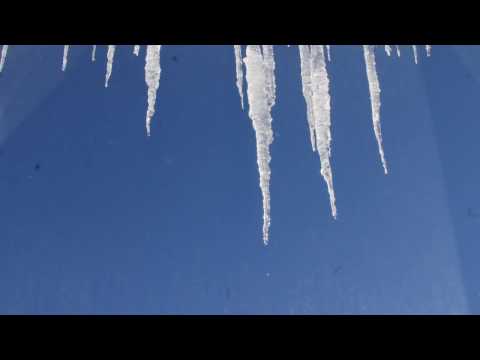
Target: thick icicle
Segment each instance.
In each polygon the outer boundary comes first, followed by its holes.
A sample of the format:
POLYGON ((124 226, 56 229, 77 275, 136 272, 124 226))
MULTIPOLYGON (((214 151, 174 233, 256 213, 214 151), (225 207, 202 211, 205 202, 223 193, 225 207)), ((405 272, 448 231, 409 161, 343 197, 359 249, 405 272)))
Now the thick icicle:
POLYGON ((242 110, 244 109, 244 105, 243 84, 244 80, 243 67, 243 63, 241 51, 241 45, 234 45, 235 60, 236 66, 236 85, 239 93, 241 104, 242 110))
POLYGON ((426 53, 427 53, 427 57, 430 57, 431 55, 431 45, 425 45, 426 53))
POLYGON ((159 86, 161 72, 160 59, 160 55, 161 45, 147 45, 146 55, 145 74, 145 79, 148 89, 148 107, 146 117, 146 127, 147 135, 150 136, 151 130, 151 120, 155 112, 156 97, 159 86))
POLYGON ((68 59, 69 45, 64 45, 63 59, 62 64, 62 71, 65 71, 68 63, 68 59))
POLYGON ((380 88, 375 59, 374 46, 370 45, 363 45, 368 82, 371 101, 372 115, 373 125, 381 159, 385 174, 388 174, 388 170, 383 148, 383 144, 381 127, 380 116, 380 109, 381 105, 380 98, 380 88))
POLYGON ((414 60, 415 64, 418 64, 418 54, 417 47, 416 45, 412 45, 413 52, 414 56, 414 60))
POLYGON ((8 50, 9 45, 3 45, 1 53, 0 64, 0 71, 1 73, 4 67, 8 50))
POLYGON ((388 56, 391 56, 392 50, 391 46, 389 45, 385 45, 385 51, 388 56))
POLYGON ((93 45, 92 50, 91 57, 91 61, 94 62, 96 58, 96 45, 93 45))
POLYGON ((321 173, 327 185, 330 200, 331 210, 333 218, 337 217, 335 194, 333 186, 333 178, 330 161, 331 153, 331 102, 329 90, 329 79, 326 64, 325 54, 323 45, 311 45, 311 82, 312 104, 314 122, 316 139, 316 145, 319 155, 321 163, 321 173))
POLYGON ((105 87, 108 87, 110 77, 111 77, 114 59, 115 52, 116 46, 114 45, 108 45, 107 58, 107 64, 105 82, 105 87))
POLYGON ((257 160, 260 178, 260 187, 262 192, 263 204, 263 241, 266 246, 269 240, 270 214, 270 191, 269 189, 271 173, 269 164, 271 160, 270 152, 269 148, 273 141, 273 136, 271 110, 274 103, 275 95, 271 93, 276 87, 272 86, 274 67, 273 50, 268 46, 263 48, 265 55, 262 55, 260 46, 256 45, 248 45, 246 51, 246 56, 244 60, 246 67, 246 77, 248 86, 247 93, 249 105, 249 114, 256 134, 257 160))
POLYGON ((276 97, 276 92, 275 69, 275 63, 274 58, 273 45, 262 45, 262 51, 263 55, 266 74, 266 85, 267 83, 266 90, 267 88, 268 105, 270 109, 275 105, 276 97))
POLYGON ((311 52, 310 45, 299 45, 300 61, 301 69, 302 89, 307 108, 307 119, 309 127, 310 135, 310 139, 313 151, 316 151, 316 139, 313 113, 312 102, 311 73, 311 52))
POLYGON ((134 45, 133 52, 133 53, 135 56, 139 56, 140 49, 140 45, 134 45))

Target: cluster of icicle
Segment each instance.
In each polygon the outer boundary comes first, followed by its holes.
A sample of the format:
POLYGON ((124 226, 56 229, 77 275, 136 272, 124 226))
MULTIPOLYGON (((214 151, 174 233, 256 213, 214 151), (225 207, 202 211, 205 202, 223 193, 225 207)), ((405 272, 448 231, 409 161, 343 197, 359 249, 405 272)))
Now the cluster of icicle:
MULTIPOLYGON (((244 107, 244 95, 243 85, 245 76, 248 87, 247 91, 250 117, 256 134, 257 152, 257 160, 260 177, 260 186, 263 198, 263 239, 266 246, 269 240, 270 214, 270 194, 269 190, 270 174, 270 153, 269 148, 273 141, 272 119, 271 110, 275 102, 275 63, 272 45, 246 45, 246 56, 243 58, 241 45, 234 45, 234 51, 236 62, 236 84, 240 96, 242 108, 244 107), (246 72, 244 77, 243 64, 246 72)), ((326 183, 328 191, 332 216, 336 220, 337 214, 331 162, 331 112, 330 83, 326 64, 331 60, 330 45, 298 45, 301 69, 302 89, 306 105, 312 150, 319 155, 321 167, 321 174, 326 183)), ((363 45, 363 50, 370 95, 372 114, 373 128, 378 146, 381 161, 385 174, 389 172, 384 153, 380 117, 380 84, 376 68, 375 45, 363 45)), ((414 61, 418 64, 418 50, 417 45, 412 45, 414 61)), ((392 45, 384 45, 384 49, 387 55, 391 57, 393 50, 392 45)), ((431 45, 424 45, 427 56, 431 56, 431 45)), ((401 55, 400 46, 395 45, 397 56, 401 55)))
MULTIPOLYGON (((274 45, 233 45, 234 49, 236 74, 236 84, 240 97, 242 109, 244 109, 244 82, 247 82, 247 97, 249 108, 249 114, 256 135, 257 161, 260 178, 260 185, 263 201, 263 240, 266 246, 269 240, 270 216, 270 146, 274 139, 273 134, 271 110, 275 104, 276 94, 274 45)), ((301 69, 302 89, 307 111, 307 121, 310 132, 310 140, 313 152, 318 152, 321 166, 321 174, 326 183, 330 200, 331 211, 333 218, 337 218, 337 213, 331 163, 331 116, 330 83, 327 68, 327 62, 331 61, 330 45, 298 45, 301 69)), ((380 158, 385 174, 389 173, 383 147, 380 117, 380 86, 376 68, 375 51, 376 45, 363 45, 363 50, 371 102, 373 128, 378 146, 380 158)), ((146 45, 145 70, 145 80, 147 87, 146 133, 150 137, 151 121, 155 112, 155 104, 161 76, 160 57, 161 45, 146 45)), ((108 87, 113 68, 116 45, 108 45, 105 81, 105 87, 108 87)), ((384 45, 385 52, 390 57, 395 50, 398 57, 401 53, 400 45, 384 45)), ((61 71, 66 71, 68 62, 69 45, 64 45, 61 71)), ((0 73, 4 67, 9 46, 3 44, 0 61, 0 73)), ((418 45, 412 45, 414 62, 418 63, 418 45)), ((141 45, 133 45, 133 54, 139 56, 141 45)), ((96 45, 92 46, 91 61, 96 61, 96 45)), ((424 45, 427 56, 431 56, 431 45, 424 45)))
MULTIPOLYGON (((161 45, 146 45, 145 72, 145 81, 147 85, 147 101, 148 105, 146 117, 146 131, 148 136, 150 136, 151 121, 154 115, 157 92, 159 87, 161 70, 160 63, 160 53, 161 45)), ((113 68, 116 45, 107 45, 107 59, 105 79, 105 87, 109 87, 109 81, 111 77, 113 68)), ((68 58, 70 47, 70 45, 64 45, 63 52, 62 65, 61 67, 62 71, 66 71, 68 63, 68 58)), ((0 64, 0 71, 1 73, 4 67, 9 46, 7 45, 3 45, 1 53, 0 64)), ((97 45, 93 45, 91 56, 91 60, 92 62, 96 61, 96 53, 97 45)), ((133 45, 133 54, 139 56, 141 45, 133 45)))

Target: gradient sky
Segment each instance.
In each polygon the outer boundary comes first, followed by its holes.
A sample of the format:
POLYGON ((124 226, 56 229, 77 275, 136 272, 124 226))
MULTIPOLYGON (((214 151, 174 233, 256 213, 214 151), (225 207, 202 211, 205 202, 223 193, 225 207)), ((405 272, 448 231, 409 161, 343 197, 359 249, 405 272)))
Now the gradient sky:
POLYGON ((361 46, 333 46, 330 71, 332 103, 332 161, 339 219, 331 220, 327 190, 321 176, 318 156, 311 151, 296 47, 276 46, 278 103, 273 110, 275 140, 272 146, 271 217, 270 246, 262 244, 262 211, 253 127, 247 113, 242 112, 236 86, 233 46, 163 46, 162 51, 162 74, 151 138, 145 136, 146 87, 143 73, 145 48, 138 59, 131 54, 131 46, 118 47, 108 90, 103 87, 106 47, 97 48, 97 63, 90 63, 90 47, 72 46, 67 72, 61 73, 62 46, 12 46, 0 82, 0 313, 161 314, 263 314, 480 313, 479 261, 480 195, 480 169, 476 155, 480 153, 480 47, 434 46, 431 59, 421 53, 419 66, 414 64, 410 47, 402 48, 402 58, 390 57, 377 49, 377 62, 382 91, 382 119, 384 143, 390 174, 383 175, 372 127, 368 87, 361 46))

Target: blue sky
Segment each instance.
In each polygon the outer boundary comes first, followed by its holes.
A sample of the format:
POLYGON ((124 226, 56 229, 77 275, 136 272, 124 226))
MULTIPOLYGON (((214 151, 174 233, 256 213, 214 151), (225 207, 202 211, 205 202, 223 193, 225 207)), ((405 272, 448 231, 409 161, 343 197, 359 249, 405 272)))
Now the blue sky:
POLYGON ((372 128, 368 88, 362 51, 360 46, 333 46, 329 67, 332 101, 332 162, 339 220, 331 219, 326 187, 320 175, 319 157, 311 151, 296 47, 276 46, 278 102, 273 110, 274 143, 271 148, 272 160, 270 246, 262 244, 262 208, 256 160, 255 137, 248 114, 242 111, 235 84, 234 54, 231 46, 162 46, 162 75, 151 139, 145 136, 146 89, 143 72, 144 47, 140 59, 131 54, 131 46, 118 47, 109 88, 103 88, 106 48, 97 48, 97 63, 90 63, 90 47, 72 46, 67 72, 61 73, 62 46, 12 46, 0 83, 0 313, 167 313, 171 314, 450 313, 480 312, 477 258, 480 248, 476 241, 480 222, 479 173, 476 157, 479 152, 479 71, 480 47, 434 46, 431 59, 421 55, 419 66, 414 64, 410 48, 404 47, 401 58, 388 58, 383 51, 377 51, 377 65, 382 88, 382 121, 385 151, 391 174, 384 177, 372 128))

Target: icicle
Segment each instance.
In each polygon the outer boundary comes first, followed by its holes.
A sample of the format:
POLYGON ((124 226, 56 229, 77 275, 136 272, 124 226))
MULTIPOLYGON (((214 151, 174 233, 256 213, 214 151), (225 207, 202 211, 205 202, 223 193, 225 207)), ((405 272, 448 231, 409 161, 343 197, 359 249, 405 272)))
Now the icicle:
POLYGON ((274 58, 273 45, 262 45, 262 51, 264 60, 266 75, 267 84, 266 89, 267 89, 268 105, 270 109, 275 105, 276 97, 276 92, 275 69, 275 63, 274 58))
POLYGON ((114 45, 108 45, 107 58, 107 64, 105 82, 105 87, 108 87, 109 83, 109 80, 111 76, 113 65, 114 58, 116 46, 114 45))
POLYGON ((69 45, 64 45, 63 59, 62 64, 62 71, 65 71, 68 63, 68 59, 69 45))
POLYGON ((399 45, 396 45, 396 50, 398 58, 399 57, 401 56, 400 48, 399 45))
POLYGON ((388 56, 391 56, 392 50, 391 46, 389 45, 385 45, 385 51, 388 56))
POLYGON ((329 62, 331 62, 331 58, 330 45, 324 45, 326 46, 327 54, 327 58, 329 62))
POLYGON ((430 57, 431 55, 431 45, 425 45, 426 53, 427 53, 427 57, 430 57))
POLYGON ((96 51, 96 45, 93 45, 92 50, 91 57, 91 61, 93 62, 95 61, 96 51))
POLYGON ((243 85, 244 79, 243 68, 243 64, 241 50, 241 45, 234 45, 234 49, 236 66, 236 84, 240 97, 241 105, 243 111, 244 108, 244 104, 243 85))
POLYGON ((273 137, 271 109, 274 103, 275 95, 271 93, 276 88, 272 83, 274 80, 274 66, 273 51, 270 50, 271 45, 263 48, 265 53, 265 61, 259 45, 248 45, 246 51, 246 55, 244 62, 246 66, 246 76, 248 87, 247 93, 249 105, 249 114, 256 134, 257 160, 260 178, 260 187, 262 192, 263 204, 263 241, 266 246, 269 240, 270 214, 270 193, 269 189, 271 172, 269 164, 271 160, 270 152, 269 148, 273 141, 273 137))
POLYGON ((413 52, 414 56, 414 60, 415 64, 418 64, 418 56, 417 47, 416 45, 412 45, 413 52))
POLYGON ((316 151, 315 129, 314 122, 312 103, 311 75, 311 52, 310 45, 299 45, 300 61, 301 67, 302 89, 307 108, 307 119, 309 127, 310 135, 310 139, 313 151, 316 151))
POLYGON ((155 112, 155 106, 157 93, 159 86, 161 72, 160 59, 160 55, 161 45, 147 45, 146 55, 145 74, 145 79, 148 89, 148 107, 146 117, 146 126, 147 136, 150 136, 151 130, 151 120, 155 112))
POLYGON ((316 145, 319 155, 321 163, 321 173, 327 185, 330 201, 332 215, 336 220, 337 214, 335 196, 333 185, 333 178, 330 161, 331 153, 331 109, 329 87, 329 79, 326 67, 324 48, 322 45, 311 45, 311 82, 312 104, 314 122, 316 138, 316 145))
POLYGON ((380 118, 380 109, 381 105, 380 98, 380 91, 381 93, 376 66, 374 48, 374 46, 370 45, 364 45, 364 54, 368 79, 371 102, 373 124, 374 130, 378 145, 380 155, 385 174, 388 174, 388 171, 383 148, 382 139, 381 125, 380 118))
POLYGON ((134 45, 133 52, 133 53, 135 56, 139 56, 140 49, 140 45, 134 45))
POLYGON ((8 50, 9 45, 3 45, 1 54, 0 63, 0 71, 1 73, 4 67, 8 50))

